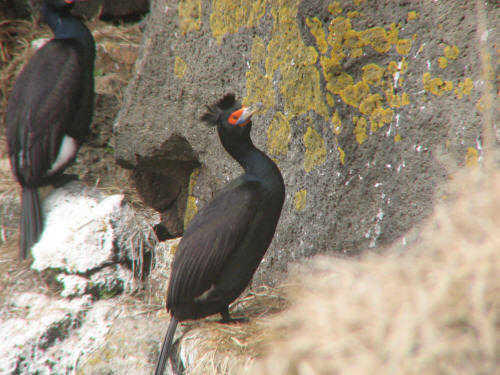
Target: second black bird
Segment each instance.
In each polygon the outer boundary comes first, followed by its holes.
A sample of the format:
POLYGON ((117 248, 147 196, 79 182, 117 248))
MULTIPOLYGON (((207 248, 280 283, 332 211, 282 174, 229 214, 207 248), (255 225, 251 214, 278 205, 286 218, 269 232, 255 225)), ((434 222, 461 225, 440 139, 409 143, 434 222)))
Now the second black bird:
POLYGON ((154 375, 162 375, 171 353, 173 337, 179 321, 202 318, 212 314, 221 313, 223 322, 231 322, 228 307, 247 287, 270 244, 275 232, 285 198, 285 189, 282 175, 273 161, 261 151, 255 147, 250 137, 251 117, 255 109, 243 107, 235 101, 234 95, 228 94, 213 106, 208 107, 208 112, 201 118, 209 125, 216 126, 220 140, 224 148, 244 169, 244 174, 227 184, 206 206, 201 209, 188 226, 180 243, 174 259, 168 288, 167 309, 172 317, 163 344, 154 375))
POLYGON ((43 221, 38 188, 55 182, 67 166, 74 160, 79 147, 89 132, 94 103, 94 80, 93 75, 95 55, 95 44, 91 33, 81 20, 69 13, 76 0, 45 0, 43 4, 43 18, 54 32, 54 38, 36 52, 17 78, 9 98, 6 114, 6 124, 9 155, 13 171, 22 188, 22 201, 20 231, 20 258, 25 259, 33 244, 37 242, 43 228, 43 221))

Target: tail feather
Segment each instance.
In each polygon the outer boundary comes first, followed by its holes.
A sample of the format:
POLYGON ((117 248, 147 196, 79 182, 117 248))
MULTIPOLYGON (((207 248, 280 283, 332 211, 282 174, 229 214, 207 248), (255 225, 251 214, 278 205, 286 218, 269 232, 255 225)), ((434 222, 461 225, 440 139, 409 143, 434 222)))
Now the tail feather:
POLYGON ((161 350, 155 371, 154 375, 163 375, 165 371, 166 364, 171 355, 174 334, 178 323, 178 320, 174 317, 172 317, 169 324, 162 346, 161 350))
POLYGON ((37 188, 24 188, 22 194, 22 203, 20 225, 20 258, 25 260, 31 248, 38 240, 42 231, 43 225, 43 221, 40 200, 37 188))

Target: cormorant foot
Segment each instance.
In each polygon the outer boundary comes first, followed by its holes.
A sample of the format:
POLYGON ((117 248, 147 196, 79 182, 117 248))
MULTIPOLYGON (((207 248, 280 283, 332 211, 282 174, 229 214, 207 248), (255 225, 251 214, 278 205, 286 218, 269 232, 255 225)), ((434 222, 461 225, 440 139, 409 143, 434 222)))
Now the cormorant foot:
POLYGON ((231 324, 244 323, 248 323, 250 319, 246 318, 242 317, 243 318, 231 318, 231 317, 227 308, 226 309, 220 312, 220 313, 222 317, 218 322, 218 323, 225 324, 231 324))
POLYGON ((216 323, 225 324, 234 324, 245 323, 249 323, 249 319, 247 318, 241 317, 243 318, 232 318, 226 319, 222 318, 216 323))
POLYGON ((53 185, 55 188, 59 188, 73 181, 79 181, 79 176, 76 174, 61 174, 63 175, 59 175, 54 182, 53 185))

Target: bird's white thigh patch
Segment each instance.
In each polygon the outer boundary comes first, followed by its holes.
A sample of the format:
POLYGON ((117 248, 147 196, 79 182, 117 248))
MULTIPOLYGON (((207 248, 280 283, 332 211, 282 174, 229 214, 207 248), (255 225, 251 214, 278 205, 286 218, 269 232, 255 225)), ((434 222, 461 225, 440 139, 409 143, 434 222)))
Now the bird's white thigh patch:
POLYGON ((55 173, 62 167, 66 165, 75 155, 78 149, 78 142, 73 138, 69 136, 65 135, 61 143, 58 154, 48 173, 49 174, 55 173))

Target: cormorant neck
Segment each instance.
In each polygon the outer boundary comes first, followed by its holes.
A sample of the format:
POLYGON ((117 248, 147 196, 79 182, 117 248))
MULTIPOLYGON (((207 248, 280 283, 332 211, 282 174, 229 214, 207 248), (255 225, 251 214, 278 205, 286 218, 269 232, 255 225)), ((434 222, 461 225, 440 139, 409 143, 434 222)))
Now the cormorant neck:
POLYGON ((238 139, 237 141, 230 139, 220 138, 225 149, 242 167, 247 175, 251 175, 263 178, 269 173, 269 167, 274 168, 274 164, 264 152, 255 147, 249 135, 247 137, 238 139))
POLYGON ((54 39, 62 40, 63 39, 74 39, 79 41, 85 45, 91 47, 95 46, 91 33, 85 25, 79 18, 72 15, 68 9, 57 11, 44 3, 42 12, 44 21, 49 25, 54 34, 54 39))

